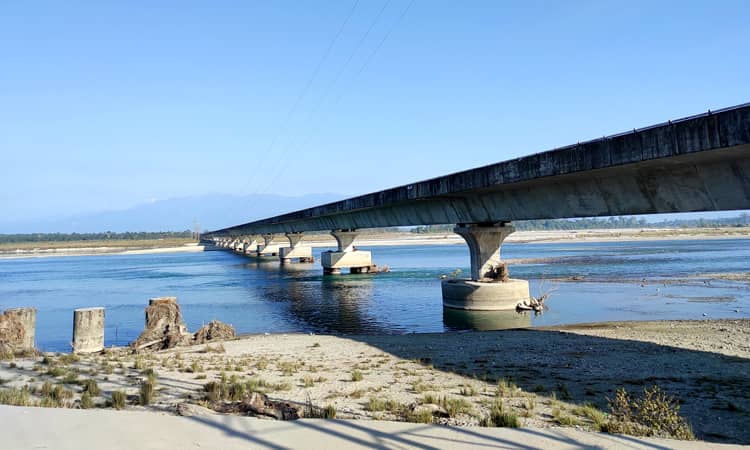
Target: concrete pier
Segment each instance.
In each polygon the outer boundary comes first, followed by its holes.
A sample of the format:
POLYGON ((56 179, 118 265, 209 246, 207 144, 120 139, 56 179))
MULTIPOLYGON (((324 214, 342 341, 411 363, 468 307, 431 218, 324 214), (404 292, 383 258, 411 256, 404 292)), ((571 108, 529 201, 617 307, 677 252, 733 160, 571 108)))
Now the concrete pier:
POLYGON ((279 243, 273 243, 274 235, 272 234, 266 234, 262 236, 263 240, 263 244, 257 244, 255 256, 260 257, 275 257, 279 255, 281 247, 279 243))
POLYGON ((442 286, 443 305, 449 308, 471 310, 514 310, 518 303, 529 300, 529 289, 527 280, 510 279, 507 274, 507 266, 501 261, 500 254, 501 243, 516 229, 508 224, 471 224, 455 226, 454 232, 462 237, 467 243, 470 249, 471 279, 443 280, 442 286))
POLYGON ((321 264, 324 270, 324 274, 340 274, 342 269, 349 268, 351 273, 367 273, 373 265, 370 251, 356 250, 353 244, 358 233, 354 230, 335 230, 330 233, 336 239, 338 246, 337 251, 328 251, 321 254, 321 264))
POLYGON ((73 353, 92 353, 104 350, 104 328, 105 310, 102 306, 92 308, 74 309, 73 344, 73 353))
POLYGON ((5 311, 5 314, 16 317, 23 327, 24 334, 20 350, 31 350, 35 349, 35 334, 36 314, 37 312, 35 308, 14 308, 5 311))
POLYGON ((280 261, 282 264, 286 264, 290 262, 294 259, 296 259, 300 262, 313 262, 312 249, 310 246, 306 246, 301 244, 303 233, 286 233, 285 235, 290 243, 290 247, 280 248, 279 255, 280 261))
POLYGON ((251 239, 245 247, 245 255, 250 256, 257 256, 258 254, 258 240, 256 239, 251 239))

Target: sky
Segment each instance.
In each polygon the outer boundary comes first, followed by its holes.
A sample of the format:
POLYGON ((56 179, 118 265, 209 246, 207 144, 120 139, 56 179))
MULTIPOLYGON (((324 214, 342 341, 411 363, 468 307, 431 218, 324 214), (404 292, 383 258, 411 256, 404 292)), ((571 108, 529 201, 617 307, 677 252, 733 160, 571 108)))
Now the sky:
POLYGON ((60 1, 1 2, 0 7, 0 210, 7 219, 24 219, 123 208, 169 198, 217 193, 298 195, 329 192, 348 197, 533 153, 597 137, 750 101, 750 27, 750 1, 581 1, 551 2, 387 0, 305 1, 152 1, 60 1))

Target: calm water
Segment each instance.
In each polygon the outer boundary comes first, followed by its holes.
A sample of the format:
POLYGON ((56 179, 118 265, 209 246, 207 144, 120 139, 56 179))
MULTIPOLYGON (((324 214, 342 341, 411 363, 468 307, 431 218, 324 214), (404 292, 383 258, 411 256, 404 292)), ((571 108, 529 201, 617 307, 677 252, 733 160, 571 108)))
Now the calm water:
POLYGON ((468 250, 464 245, 372 247, 375 262, 391 266, 391 274, 324 277, 319 263, 281 266, 276 262, 258 262, 227 252, 39 258, 0 260, 0 308, 29 305, 38 308, 37 343, 44 350, 69 351, 72 329, 72 310, 79 307, 106 306, 106 345, 125 344, 134 339, 143 327, 144 309, 150 297, 172 295, 178 297, 188 327, 193 331, 203 323, 216 319, 233 324, 239 332, 391 333, 430 332, 472 328, 489 329, 523 325, 543 325, 612 320, 677 319, 733 317, 750 317, 750 284, 717 280, 707 283, 691 276, 706 273, 750 271, 750 240, 712 240, 708 241, 677 241, 551 244, 504 244, 503 258, 522 259, 527 263, 510 266, 512 276, 530 280, 532 296, 552 289, 548 311, 539 316, 514 313, 464 313, 443 309, 439 276, 460 268, 468 272, 468 250), (582 276, 583 282, 554 282, 549 279, 582 276))

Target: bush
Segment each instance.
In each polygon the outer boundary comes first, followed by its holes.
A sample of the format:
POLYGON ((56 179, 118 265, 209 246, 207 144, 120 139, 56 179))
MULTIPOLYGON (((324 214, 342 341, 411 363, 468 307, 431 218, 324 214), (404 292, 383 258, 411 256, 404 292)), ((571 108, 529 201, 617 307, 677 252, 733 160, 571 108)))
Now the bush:
POLYGON ((692 429, 685 419, 679 415, 679 404, 675 399, 669 396, 657 386, 644 389, 642 398, 635 398, 622 388, 617 390, 613 400, 609 400, 610 420, 601 427, 602 431, 613 433, 620 433, 638 436, 651 436, 668 437, 686 440, 691 440, 695 439, 692 429))
POLYGON ((155 387, 154 383, 149 380, 143 380, 140 385, 139 398, 140 404, 145 406, 151 404, 155 395, 155 387))
POLYGON ((35 403, 31 397, 29 389, 26 387, 19 389, 16 388, 0 389, 0 404, 16 406, 34 406, 35 403))
POLYGON ((126 394, 122 391, 112 391, 111 396, 112 405, 115 409, 119 410, 124 408, 126 404, 126 394))
POLYGON ((80 401, 80 405, 81 409, 90 409, 95 407, 95 405, 93 401, 91 396, 88 391, 84 391, 82 395, 80 401))
POLYGON ((93 397, 99 396, 102 393, 96 381, 92 379, 87 379, 82 382, 83 392, 88 394, 93 397))
POLYGON ((503 403, 500 401, 495 401, 492 406, 489 416, 483 418, 480 422, 480 426, 487 427, 507 427, 516 428, 520 427, 520 422, 516 414, 511 411, 505 411, 503 403))
POLYGON ((381 399, 374 397, 370 397, 367 404, 365 405, 365 409, 372 412, 381 411, 397 412, 403 410, 403 405, 398 402, 394 400, 388 399, 381 399))
POLYGON ((363 379, 363 373, 357 370, 353 370, 351 374, 351 380, 355 382, 362 381, 363 379))

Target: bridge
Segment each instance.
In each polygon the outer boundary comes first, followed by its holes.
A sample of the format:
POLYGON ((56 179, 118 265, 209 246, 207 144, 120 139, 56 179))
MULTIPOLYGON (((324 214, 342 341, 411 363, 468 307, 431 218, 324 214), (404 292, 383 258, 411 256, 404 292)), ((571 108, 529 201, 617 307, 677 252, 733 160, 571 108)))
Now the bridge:
POLYGON ((354 249, 358 229, 415 225, 456 224, 454 231, 465 239, 470 249, 471 279, 442 281, 444 305, 452 308, 486 310, 515 308, 516 304, 530 297, 526 280, 511 279, 500 257, 501 243, 514 229, 510 222, 521 220, 750 209, 750 103, 676 120, 410 184, 206 233, 202 237, 203 241, 256 257, 278 255, 282 262, 312 259, 311 249, 301 243, 305 232, 329 230, 339 244, 337 250, 321 254, 324 273, 335 274, 346 268, 355 273, 366 272, 373 266, 370 252, 354 249), (284 233, 289 241, 288 248, 273 244, 273 236, 284 233))

